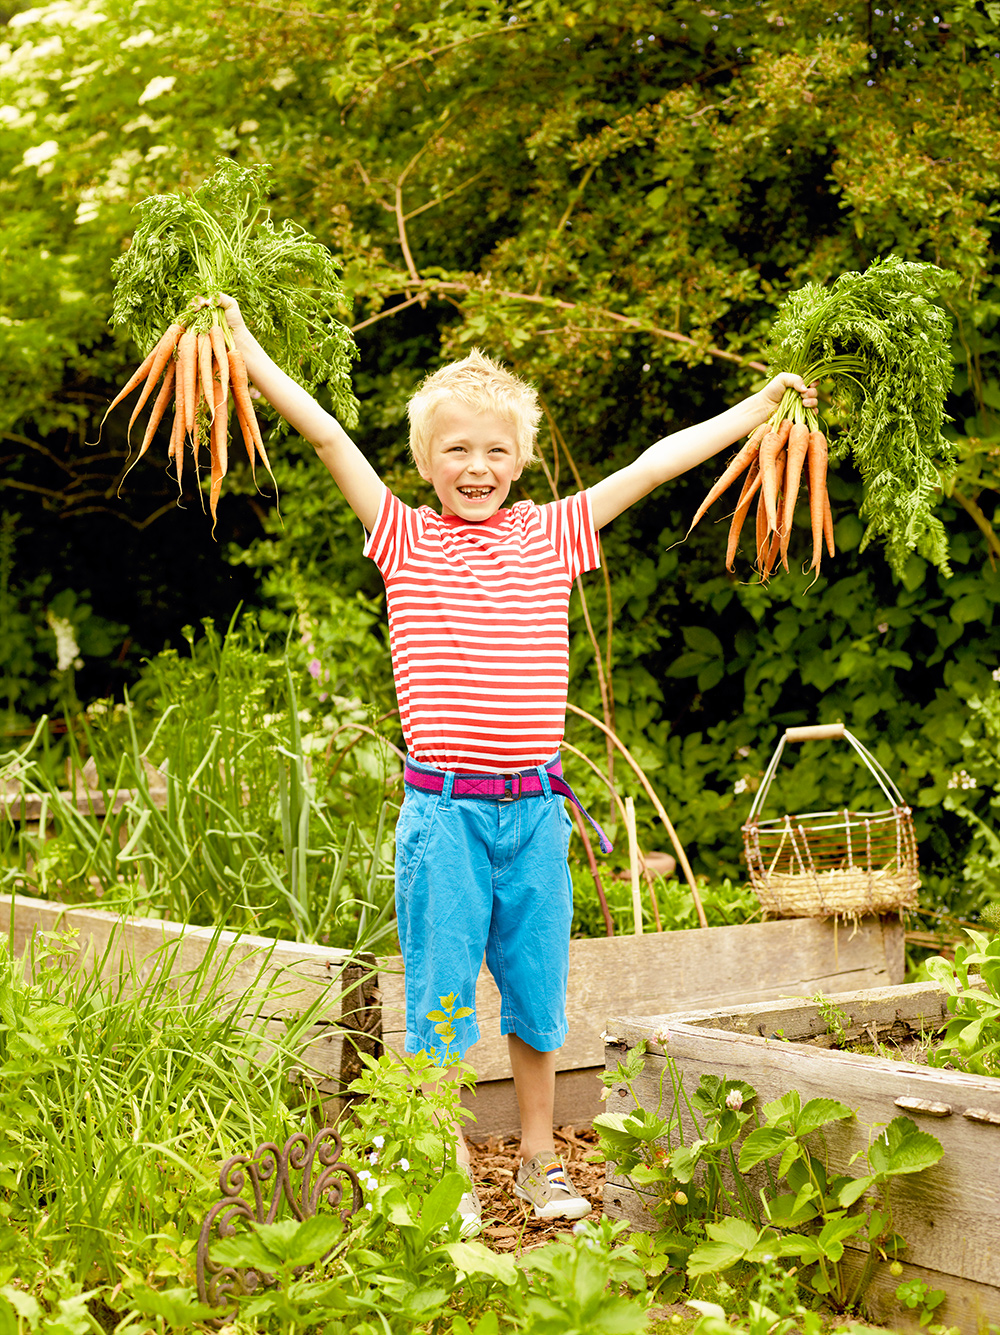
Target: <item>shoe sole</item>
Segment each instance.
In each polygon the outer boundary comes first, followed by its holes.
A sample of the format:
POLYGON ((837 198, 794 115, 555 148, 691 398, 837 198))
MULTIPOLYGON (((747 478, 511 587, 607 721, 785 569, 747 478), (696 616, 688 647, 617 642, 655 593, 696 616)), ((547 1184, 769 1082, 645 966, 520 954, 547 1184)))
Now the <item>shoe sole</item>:
POLYGON ((528 1193, 519 1186, 515 1186, 514 1191, 515 1195, 533 1205, 534 1214, 536 1218, 544 1220, 562 1218, 570 1220, 578 1220, 590 1213, 593 1207, 589 1201, 581 1197, 572 1197, 562 1202, 555 1200, 550 1201, 542 1206, 533 1203, 528 1193))

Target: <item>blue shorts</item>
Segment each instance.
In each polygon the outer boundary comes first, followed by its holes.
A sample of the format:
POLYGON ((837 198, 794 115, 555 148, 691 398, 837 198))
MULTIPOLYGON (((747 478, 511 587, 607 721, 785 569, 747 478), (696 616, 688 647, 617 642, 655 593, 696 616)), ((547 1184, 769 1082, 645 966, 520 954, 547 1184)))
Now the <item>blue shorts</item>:
POLYGON ((396 831, 396 903, 399 935, 405 967, 406 1051, 462 1056, 481 1036, 475 1013, 475 987, 484 956, 501 995, 501 1034, 513 1033, 537 1051, 551 1051, 561 1047, 568 1033, 565 1011, 573 885, 566 860, 572 824, 561 797, 552 793, 544 767, 538 767, 544 792, 507 802, 451 796, 452 774, 410 761, 411 766, 432 774, 445 773, 445 789, 438 795, 407 786, 396 831), (446 1046, 427 1014, 441 1009, 441 997, 455 993, 454 1007, 470 1006, 474 1013, 454 1022, 455 1039, 446 1046))

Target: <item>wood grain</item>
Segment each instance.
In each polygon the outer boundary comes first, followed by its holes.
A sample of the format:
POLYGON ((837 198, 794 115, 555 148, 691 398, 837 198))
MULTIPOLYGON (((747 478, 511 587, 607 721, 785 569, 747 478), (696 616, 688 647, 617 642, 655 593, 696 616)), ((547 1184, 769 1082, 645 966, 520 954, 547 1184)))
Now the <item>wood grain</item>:
MULTIPOLYGON (((898 920, 869 918, 852 927, 814 919, 798 919, 571 942, 567 1005, 569 1036, 559 1055, 559 1070, 584 1069, 603 1064, 602 1034, 609 1014, 650 1014, 702 1006, 732 1006, 752 998, 804 997, 852 988, 869 988, 902 981, 904 968, 903 928, 898 920)), ((483 1081, 509 1076, 506 1042, 499 1034, 500 995, 484 965, 477 982, 476 1009, 482 1037, 466 1057, 483 1081)), ((403 960, 380 960, 380 985, 383 996, 383 1035, 387 1048, 401 1052, 405 1035, 403 960)))
MULTIPOLYGON (((614 1069, 627 1048, 656 1029, 669 1028, 668 1052, 690 1091, 704 1073, 749 1081, 762 1104, 796 1088, 804 1102, 813 1097, 837 1098, 856 1111, 855 1120, 829 1125, 823 1133, 830 1164, 836 1171, 860 1172, 852 1157, 865 1151, 874 1130, 898 1115, 897 1098, 951 1105, 955 1115, 940 1117, 909 1113, 918 1126, 936 1136, 945 1148, 941 1163, 924 1172, 895 1180, 892 1199, 896 1230, 907 1239, 907 1261, 938 1273, 993 1287, 1000 1279, 1000 1126, 961 1115, 969 1108, 1000 1115, 1000 1080, 790 1042, 771 1036, 783 1023, 808 1031, 816 1018, 808 1005, 735 1008, 729 1018, 766 1034, 729 1031, 719 1026, 719 1013, 643 1017, 613 1016, 608 1022, 621 1042, 608 1048, 608 1067, 614 1069)), ((851 1015, 878 1015, 886 1025, 903 1016, 934 1026, 943 1014, 944 993, 932 985, 914 985, 857 996, 848 993, 830 999, 851 1015)), ((656 1107, 660 1076, 666 1066, 662 1048, 652 1047, 634 1089, 642 1106, 656 1107)), ((609 1212, 633 1209, 642 1218, 641 1200, 611 1174, 609 1212)), ((608 1100, 608 1111, 626 1111, 633 1105, 625 1085, 617 1085, 608 1100)))

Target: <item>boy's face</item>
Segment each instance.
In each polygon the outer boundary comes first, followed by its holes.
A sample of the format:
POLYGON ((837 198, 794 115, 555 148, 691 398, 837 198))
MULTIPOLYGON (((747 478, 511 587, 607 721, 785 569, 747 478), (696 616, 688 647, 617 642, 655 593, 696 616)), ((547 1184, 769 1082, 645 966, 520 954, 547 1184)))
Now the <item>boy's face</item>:
POLYGON ((428 461, 418 467, 419 474, 432 484, 442 506, 442 513, 470 521, 482 521, 494 515, 506 500, 513 481, 520 477, 522 468, 516 464, 517 448, 514 429, 511 423, 491 413, 477 412, 459 403, 445 403, 435 412, 428 461))

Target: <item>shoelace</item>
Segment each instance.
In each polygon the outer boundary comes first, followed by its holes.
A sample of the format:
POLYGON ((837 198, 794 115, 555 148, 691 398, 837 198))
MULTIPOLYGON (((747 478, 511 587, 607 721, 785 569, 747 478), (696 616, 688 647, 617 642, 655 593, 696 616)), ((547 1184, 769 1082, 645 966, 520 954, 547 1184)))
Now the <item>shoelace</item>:
POLYGON ((569 1193, 571 1189, 565 1176, 565 1172, 561 1163, 557 1161, 546 1166, 542 1171, 549 1186, 569 1193))

